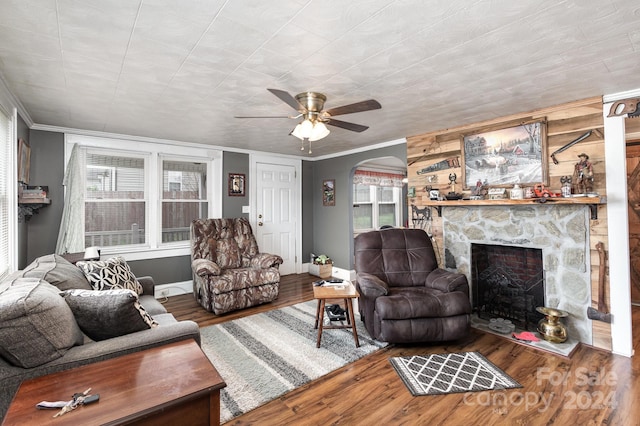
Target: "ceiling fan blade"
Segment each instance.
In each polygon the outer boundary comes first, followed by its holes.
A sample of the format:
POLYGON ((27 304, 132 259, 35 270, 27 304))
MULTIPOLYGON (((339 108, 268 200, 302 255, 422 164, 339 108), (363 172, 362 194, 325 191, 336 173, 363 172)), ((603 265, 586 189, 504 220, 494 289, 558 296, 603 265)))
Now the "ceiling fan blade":
POLYGON ((375 100, 371 99, 369 100, 363 101, 352 104, 342 106, 329 109, 324 111, 326 113, 332 116, 334 116, 353 113, 367 111, 371 110, 380 109, 381 107, 380 103, 375 100))
POLYGON ((234 116, 234 118, 245 119, 249 119, 249 118, 253 119, 258 118, 269 118, 267 119, 276 118, 281 118, 292 119, 297 117, 287 116, 234 116))
POLYGON ((281 100, 286 103, 290 106, 295 110, 299 112, 307 111, 292 95, 285 91, 277 89, 266 89, 270 92, 276 96, 281 100))
POLYGON ((334 126, 357 132, 362 132, 368 129, 370 127, 366 126, 334 119, 330 118, 325 121, 326 124, 334 126))

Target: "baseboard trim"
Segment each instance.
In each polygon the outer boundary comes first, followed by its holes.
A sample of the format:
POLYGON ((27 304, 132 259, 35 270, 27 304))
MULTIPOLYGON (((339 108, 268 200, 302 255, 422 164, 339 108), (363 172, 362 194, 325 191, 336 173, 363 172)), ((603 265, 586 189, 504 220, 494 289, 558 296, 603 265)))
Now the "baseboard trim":
POLYGON ((181 295, 185 294, 189 294, 193 292, 193 283, 190 279, 190 281, 179 282, 164 284, 156 285, 154 297, 157 299, 173 296, 181 295))

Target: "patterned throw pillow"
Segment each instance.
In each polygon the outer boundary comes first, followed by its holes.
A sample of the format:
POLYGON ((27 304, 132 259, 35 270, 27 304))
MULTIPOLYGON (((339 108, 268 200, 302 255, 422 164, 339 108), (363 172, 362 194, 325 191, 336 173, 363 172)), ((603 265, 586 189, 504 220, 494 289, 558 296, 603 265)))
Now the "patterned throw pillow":
POLYGON ((76 264, 83 272, 94 290, 125 289, 131 289, 139 295, 143 294, 143 288, 134 275, 125 260, 121 256, 117 256, 103 261, 79 261, 76 264))
POLYGON ((95 341, 103 340, 144 330, 158 326, 158 324, 139 302, 137 293, 129 289, 93 290, 84 290, 74 289, 60 293, 69 306, 81 330, 90 338, 95 341))

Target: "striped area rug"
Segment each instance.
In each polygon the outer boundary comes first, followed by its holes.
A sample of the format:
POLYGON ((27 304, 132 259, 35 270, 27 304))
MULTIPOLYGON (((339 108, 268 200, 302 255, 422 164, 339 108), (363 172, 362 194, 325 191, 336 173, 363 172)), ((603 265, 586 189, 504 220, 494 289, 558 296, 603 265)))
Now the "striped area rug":
POLYGON ((351 329, 323 330, 321 348, 316 348, 317 331, 314 327, 317 302, 314 300, 220 324, 201 328, 202 349, 227 383, 227 387, 221 391, 221 422, 225 422, 268 402, 296 388, 354 361, 387 345, 370 338, 356 312, 356 324, 361 347, 356 348, 351 329))

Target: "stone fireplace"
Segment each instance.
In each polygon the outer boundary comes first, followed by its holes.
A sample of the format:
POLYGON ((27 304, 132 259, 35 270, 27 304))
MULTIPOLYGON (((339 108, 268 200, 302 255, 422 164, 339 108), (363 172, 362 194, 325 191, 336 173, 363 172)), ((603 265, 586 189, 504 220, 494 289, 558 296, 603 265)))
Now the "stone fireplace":
MULTIPOLYGON (((445 252, 445 267, 454 268, 468 276, 469 284, 473 287, 471 244, 508 246, 537 249, 541 251, 544 288, 544 306, 565 310, 570 314, 564 321, 571 339, 592 345, 592 333, 591 324, 586 314, 591 302, 589 228, 589 207, 582 205, 554 204, 550 202, 544 204, 481 206, 446 206, 442 208, 443 233, 445 252)), ((476 304, 477 289, 471 287, 472 305, 476 304)))

